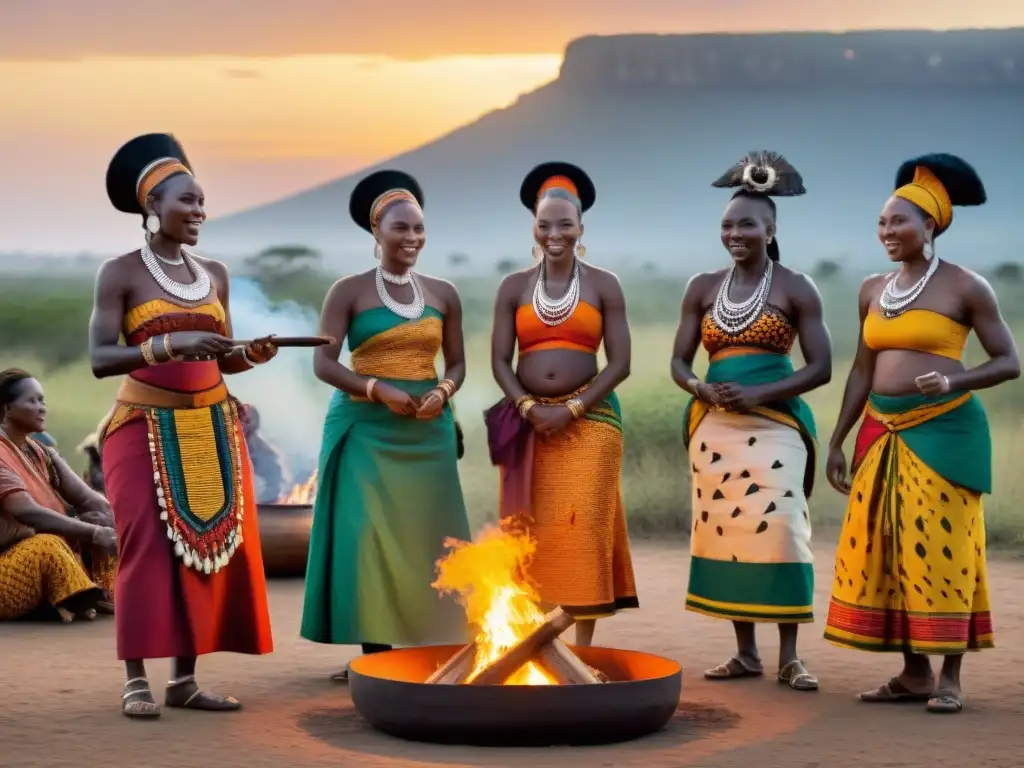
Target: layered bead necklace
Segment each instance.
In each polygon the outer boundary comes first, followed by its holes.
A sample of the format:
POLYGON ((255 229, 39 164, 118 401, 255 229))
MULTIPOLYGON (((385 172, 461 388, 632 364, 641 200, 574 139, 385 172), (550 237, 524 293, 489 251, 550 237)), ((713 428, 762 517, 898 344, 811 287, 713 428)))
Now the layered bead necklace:
POLYGON ((879 300, 879 304, 883 315, 888 318, 896 317, 906 311, 909 307, 921 294, 927 284, 938 268, 938 259, 933 256, 923 276, 907 289, 900 289, 897 282, 900 274, 899 269, 895 272, 884 288, 879 300))
POLYGON ((580 298, 580 281, 579 262, 574 258, 573 270, 567 290, 562 298, 555 300, 551 299, 546 290, 546 267, 542 261, 533 294, 533 308, 539 319, 548 326, 556 326, 564 322, 576 311, 580 298))
POLYGON ((729 295, 736 271, 735 264, 731 269, 722 284, 712 308, 712 315, 715 323, 723 330, 730 334, 736 334, 750 327, 762 314, 771 288, 773 269, 773 263, 769 258, 760 282, 752 295, 743 302, 735 303, 730 300, 729 295))
POLYGON ((375 278, 378 295, 385 308, 402 318, 410 320, 419 319, 425 311, 425 300, 417 279, 411 270, 403 275, 398 275, 388 272, 378 265, 375 278), (391 297, 386 288, 386 283, 401 285, 411 284, 413 291, 413 301, 408 304, 404 304, 391 297))
POLYGON ((180 261, 175 261, 158 256, 147 242, 141 249, 141 259, 160 288, 170 295, 190 303, 198 302, 206 298, 210 292, 211 284, 209 274, 195 260, 188 252, 182 249, 180 261), (169 277, 161 266, 160 261, 173 265, 186 264, 195 277, 194 283, 186 284, 180 283, 169 277))

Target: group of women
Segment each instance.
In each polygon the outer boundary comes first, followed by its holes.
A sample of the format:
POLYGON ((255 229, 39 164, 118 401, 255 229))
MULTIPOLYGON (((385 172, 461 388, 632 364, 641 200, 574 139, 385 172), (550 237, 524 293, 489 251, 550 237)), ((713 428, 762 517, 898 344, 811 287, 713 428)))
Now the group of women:
MULTIPOLYGON (((110 162, 106 188, 116 209, 143 216, 144 247, 104 263, 97 277, 89 346, 95 376, 123 376, 113 408, 99 430, 107 499, 89 490, 55 453, 28 436, 45 428, 43 395, 37 381, 21 370, 0 374, 0 619, 50 607, 67 620, 113 608, 126 679, 122 711, 131 718, 159 717, 143 660, 174 658, 164 706, 209 710, 238 710, 239 701, 205 692, 195 681, 196 657, 219 650, 262 655, 272 649, 250 461, 239 415, 222 376, 251 370, 275 357, 272 340, 233 341, 226 267, 190 253, 205 218, 203 191, 181 146, 168 134, 147 134, 126 143, 110 162)), ((975 392, 1020 375, 1019 353, 984 279, 935 255, 935 240, 951 225, 954 206, 983 204, 985 191, 974 170, 956 156, 930 155, 904 164, 878 221, 878 235, 896 269, 862 284, 860 342, 828 453, 827 477, 850 500, 837 556, 825 637, 841 646, 904 654, 903 672, 861 698, 867 701, 921 700, 933 711, 960 711, 963 700, 958 671, 964 652, 993 646, 981 497, 991 489, 989 428, 975 392), (960 359, 973 328, 990 361, 968 371, 960 359), (850 479, 842 444, 861 416, 850 479), (945 658, 936 682, 928 656, 945 658)), ((446 539, 471 537, 456 464, 465 449, 452 403, 466 376, 461 301, 455 286, 414 270, 425 238, 424 193, 415 179, 396 170, 366 177, 352 192, 350 214, 375 240, 376 267, 335 282, 322 305, 321 332, 336 341, 315 351, 315 374, 335 389, 324 427, 301 635, 317 643, 360 644, 365 654, 405 645, 460 641, 468 634, 462 609, 430 588, 446 539)), ((671 365, 672 377, 691 397, 682 423, 692 481, 692 554, 687 609, 734 622, 737 653, 705 675, 716 680, 764 675, 753 628, 758 621, 779 624, 779 681, 801 691, 819 687, 797 652, 797 625, 814 621, 810 502, 817 460, 815 420, 801 396, 831 380, 831 346, 819 295, 810 278, 780 264, 776 199, 805 193, 800 174, 778 154, 757 152, 734 165, 713 186, 735 189, 720 224, 731 267, 695 276, 686 287, 671 365), (711 360, 703 380, 692 369, 700 345, 711 360), (799 342, 804 365, 795 370, 789 352, 799 342)), ((622 289, 616 276, 585 261, 583 217, 597 197, 587 173, 565 162, 533 168, 521 185, 521 201, 533 216, 536 264, 504 278, 495 301, 491 363, 504 398, 485 413, 491 459, 501 469, 500 514, 527 529, 537 544, 528 572, 543 602, 574 614, 578 644, 591 643, 596 620, 638 605, 621 492, 622 416, 615 390, 630 374, 630 335, 622 289)))

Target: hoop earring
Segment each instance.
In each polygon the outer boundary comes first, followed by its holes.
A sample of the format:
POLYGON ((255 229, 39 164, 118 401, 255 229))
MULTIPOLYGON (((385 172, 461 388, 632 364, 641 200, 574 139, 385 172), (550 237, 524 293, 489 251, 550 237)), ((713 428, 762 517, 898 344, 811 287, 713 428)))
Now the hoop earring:
POLYGON ((772 237, 768 237, 766 241, 767 246, 768 245, 771 245, 773 241, 774 238, 772 237))
POLYGON ((155 235, 160 232, 161 224, 159 217, 155 214, 150 214, 146 217, 145 228, 149 235, 155 235))
POLYGON ((543 251, 539 245, 535 245, 532 250, 532 255, 535 261, 539 261, 543 259, 543 251))
POLYGON ((382 247, 379 242, 375 243, 374 250, 374 255, 375 259, 380 260, 382 259, 382 247))
POLYGON ((576 258, 582 260, 586 258, 587 248, 581 242, 577 241, 575 248, 575 254, 576 258))
POLYGON ((926 261, 931 261, 932 258, 934 258, 934 248, 932 243, 930 240, 926 240, 922 251, 924 257, 926 261))

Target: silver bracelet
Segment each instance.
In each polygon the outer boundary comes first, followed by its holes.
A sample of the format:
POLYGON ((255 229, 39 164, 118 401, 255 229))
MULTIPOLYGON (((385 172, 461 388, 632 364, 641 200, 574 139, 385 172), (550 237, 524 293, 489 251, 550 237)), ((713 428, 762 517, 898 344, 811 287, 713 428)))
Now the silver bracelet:
POLYGON ((245 347, 239 347, 241 356, 246 363, 250 368, 254 368, 257 364, 250 359, 246 352, 245 347))

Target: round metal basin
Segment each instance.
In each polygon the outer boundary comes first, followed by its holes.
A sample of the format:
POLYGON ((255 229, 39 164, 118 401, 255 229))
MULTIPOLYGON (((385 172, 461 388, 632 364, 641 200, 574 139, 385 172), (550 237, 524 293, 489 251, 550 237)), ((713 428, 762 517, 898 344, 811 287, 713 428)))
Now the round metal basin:
POLYGON ((313 517, 313 506, 308 504, 258 504, 257 511, 265 576, 269 578, 292 578, 305 576, 313 517))
POLYGON ((400 738, 424 742, 486 746, 539 746, 599 744, 632 740, 662 729, 674 714, 679 703, 682 685, 680 664, 669 659, 640 652, 598 647, 570 647, 583 661, 607 674, 611 682, 593 685, 524 686, 427 685, 423 681, 459 650, 461 646, 427 646, 360 656, 351 663, 349 684, 354 707, 368 722, 381 731, 400 738))

